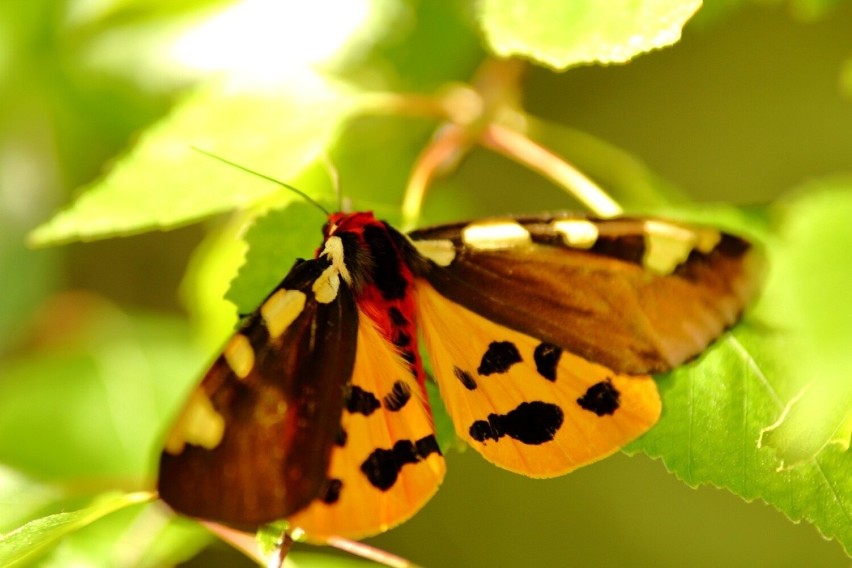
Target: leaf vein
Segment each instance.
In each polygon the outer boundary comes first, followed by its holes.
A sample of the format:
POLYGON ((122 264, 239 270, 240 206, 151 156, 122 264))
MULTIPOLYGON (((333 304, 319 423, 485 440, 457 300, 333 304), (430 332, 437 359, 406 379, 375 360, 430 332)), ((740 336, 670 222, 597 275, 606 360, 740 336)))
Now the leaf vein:
POLYGON ((736 351, 743 358, 747 365, 754 375, 771 396, 780 410, 785 406, 777 392, 771 384, 751 354, 733 334, 728 333, 726 338, 736 351))
POLYGON ((833 499, 846 519, 846 526, 852 525, 852 515, 840 495, 836 490, 834 485, 829 477, 825 472, 817 457, 814 462, 825 484, 829 489, 833 499))

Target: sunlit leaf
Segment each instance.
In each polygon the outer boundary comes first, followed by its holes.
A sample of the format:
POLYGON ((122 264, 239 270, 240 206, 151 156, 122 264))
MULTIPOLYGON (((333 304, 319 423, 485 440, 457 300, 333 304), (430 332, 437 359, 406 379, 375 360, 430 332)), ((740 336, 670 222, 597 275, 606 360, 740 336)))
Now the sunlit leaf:
POLYGON ((151 500, 154 495, 146 492, 140 492, 108 497, 103 497, 90 507, 72 512, 59 513, 32 521, 17 529, 0 537, 0 565, 7 566, 19 565, 60 539, 118 510, 151 500))
POLYGON ((194 151, 195 147, 241 164, 261 173, 286 181, 293 178, 326 149, 342 121, 352 109, 356 99, 349 91, 312 77, 299 77, 284 85, 263 88, 217 84, 206 88, 188 98, 165 119, 145 133, 138 144, 106 177, 87 189, 71 206, 31 233, 30 240, 35 246, 129 234, 180 226, 230 209, 251 207, 281 190, 278 185, 251 175, 194 151))
POLYGON ((245 264, 241 268, 227 294, 227 298, 237 305, 240 314, 247 314, 254 310, 264 298, 284 277, 289 271, 297 257, 309 258, 313 256, 314 250, 322 243, 322 234, 320 230, 325 222, 325 218, 322 212, 305 203, 292 203, 287 208, 273 210, 257 220, 245 236, 248 247, 245 264))
POLYGON ((701 0, 652 0, 640 2, 625 0, 598 2, 591 0, 577 0, 569 2, 562 0, 485 0, 480 4, 481 20, 486 38, 494 52, 503 57, 519 55, 558 70, 585 63, 624 63, 639 54, 673 44, 679 40, 682 27, 701 5, 701 0))
POLYGON ((63 568, 67 566, 132 566, 136 568, 155 568, 174 565, 192 558, 202 548, 213 540, 212 535, 197 523, 187 519, 175 518, 157 502, 142 506, 128 507, 79 528, 65 535, 39 559, 38 564, 47 568, 63 568))
POLYGON ((827 444, 838 444, 841 449, 848 449, 852 415, 852 359, 849 348, 852 343, 852 304, 844 300, 852 288, 852 272, 849 268, 849 252, 852 248, 852 233, 849 229, 849 220, 852 216, 852 177, 813 181, 801 188, 794 199, 783 206, 778 245, 774 249, 771 278, 766 291, 765 306, 774 324, 783 326, 789 339, 788 371, 798 389, 783 416, 765 432, 761 442, 776 449, 782 466, 789 467, 814 459, 827 444))
POLYGON ((154 568, 175 565, 190 559, 213 540, 213 536, 203 527, 193 520, 174 516, 156 535, 148 544, 139 560, 138 566, 154 568))
POLYGON ((33 518, 37 512, 61 498, 61 493, 58 489, 36 481, 25 475, 8 467, 0 466, 0 503, 5 504, 0 509, 0 534, 8 531, 17 527, 27 520, 33 518))

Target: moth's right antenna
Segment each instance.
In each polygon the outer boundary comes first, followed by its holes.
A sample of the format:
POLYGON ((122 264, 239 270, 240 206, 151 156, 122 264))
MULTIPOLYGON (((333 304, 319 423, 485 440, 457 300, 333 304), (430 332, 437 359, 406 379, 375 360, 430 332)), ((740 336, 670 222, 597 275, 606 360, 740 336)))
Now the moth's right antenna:
POLYGON ((332 184, 334 192, 337 198, 338 206, 338 211, 343 212, 347 211, 348 207, 344 207, 343 197, 340 189, 339 174, 336 167, 328 154, 324 152, 322 155, 322 162, 326 170, 332 184))
POLYGON ((241 165, 197 147, 191 147, 196 151, 209 157, 266 180, 270 181, 288 189, 302 197, 302 198, 322 211, 327 217, 330 216, 330 212, 315 200, 302 191, 287 183, 267 175, 261 173, 241 165))

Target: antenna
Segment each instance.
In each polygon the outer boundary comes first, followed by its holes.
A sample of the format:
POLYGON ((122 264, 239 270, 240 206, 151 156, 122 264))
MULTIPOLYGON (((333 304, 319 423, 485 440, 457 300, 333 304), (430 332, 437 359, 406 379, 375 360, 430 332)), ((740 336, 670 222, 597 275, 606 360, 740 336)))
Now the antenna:
POLYGON ((270 181, 290 190, 300 196, 308 202, 322 211, 326 216, 330 216, 330 212, 324 207, 304 192, 289 184, 246 167, 192 145, 192 149, 206 156, 214 159, 265 180, 270 181))
POLYGON ((340 189, 339 174, 337 169, 327 152, 322 152, 322 161, 333 187, 338 203, 338 211, 345 211, 342 196, 340 189))

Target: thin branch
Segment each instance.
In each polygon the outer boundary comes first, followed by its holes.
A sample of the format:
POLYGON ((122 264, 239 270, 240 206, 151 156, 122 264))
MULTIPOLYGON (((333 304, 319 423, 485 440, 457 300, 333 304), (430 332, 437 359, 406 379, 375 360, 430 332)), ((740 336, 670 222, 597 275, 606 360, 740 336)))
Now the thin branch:
POLYGON ((459 84, 450 87, 435 95, 426 95, 407 93, 377 92, 368 94, 363 96, 360 111, 365 114, 382 114, 410 116, 420 116, 440 119, 455 124, 470 124, 483 114, 483 101, 479 94, 468 86, 459 84))
POLYGON ((406 559, 392 554, 383 550, 372 547, 363 543, 337 537, 333 537, 328 540, 329 545, 365 559, 371 560, 391 568, 417 568, 417 566, 406 559))
POLYGON ((236 530, 216 523, 201 520, 201 524, 225 542, 262 566, 267 564, 268 559, 263 556, 260 551, 254 534, 236 530))
POLYGON ((611 217, 623 213, 622 208, 588 177, 557 155, 529 139, 521 133, 495 123, 490 123, 483 130, 480 140, 482 145, 514 160, 538 172, 554 181, 577 199, 596 215, 603 217, 611 217))
POLYGON ((444 127, 437 136, 421 153, 416 162, 407 186, 402 204, 403 230, 410 230, 417 222, 428 185, 438 172, 455 164, 460 156, 467 150, 469 142, 467 134, 463 127, 451 124, 444 127))

